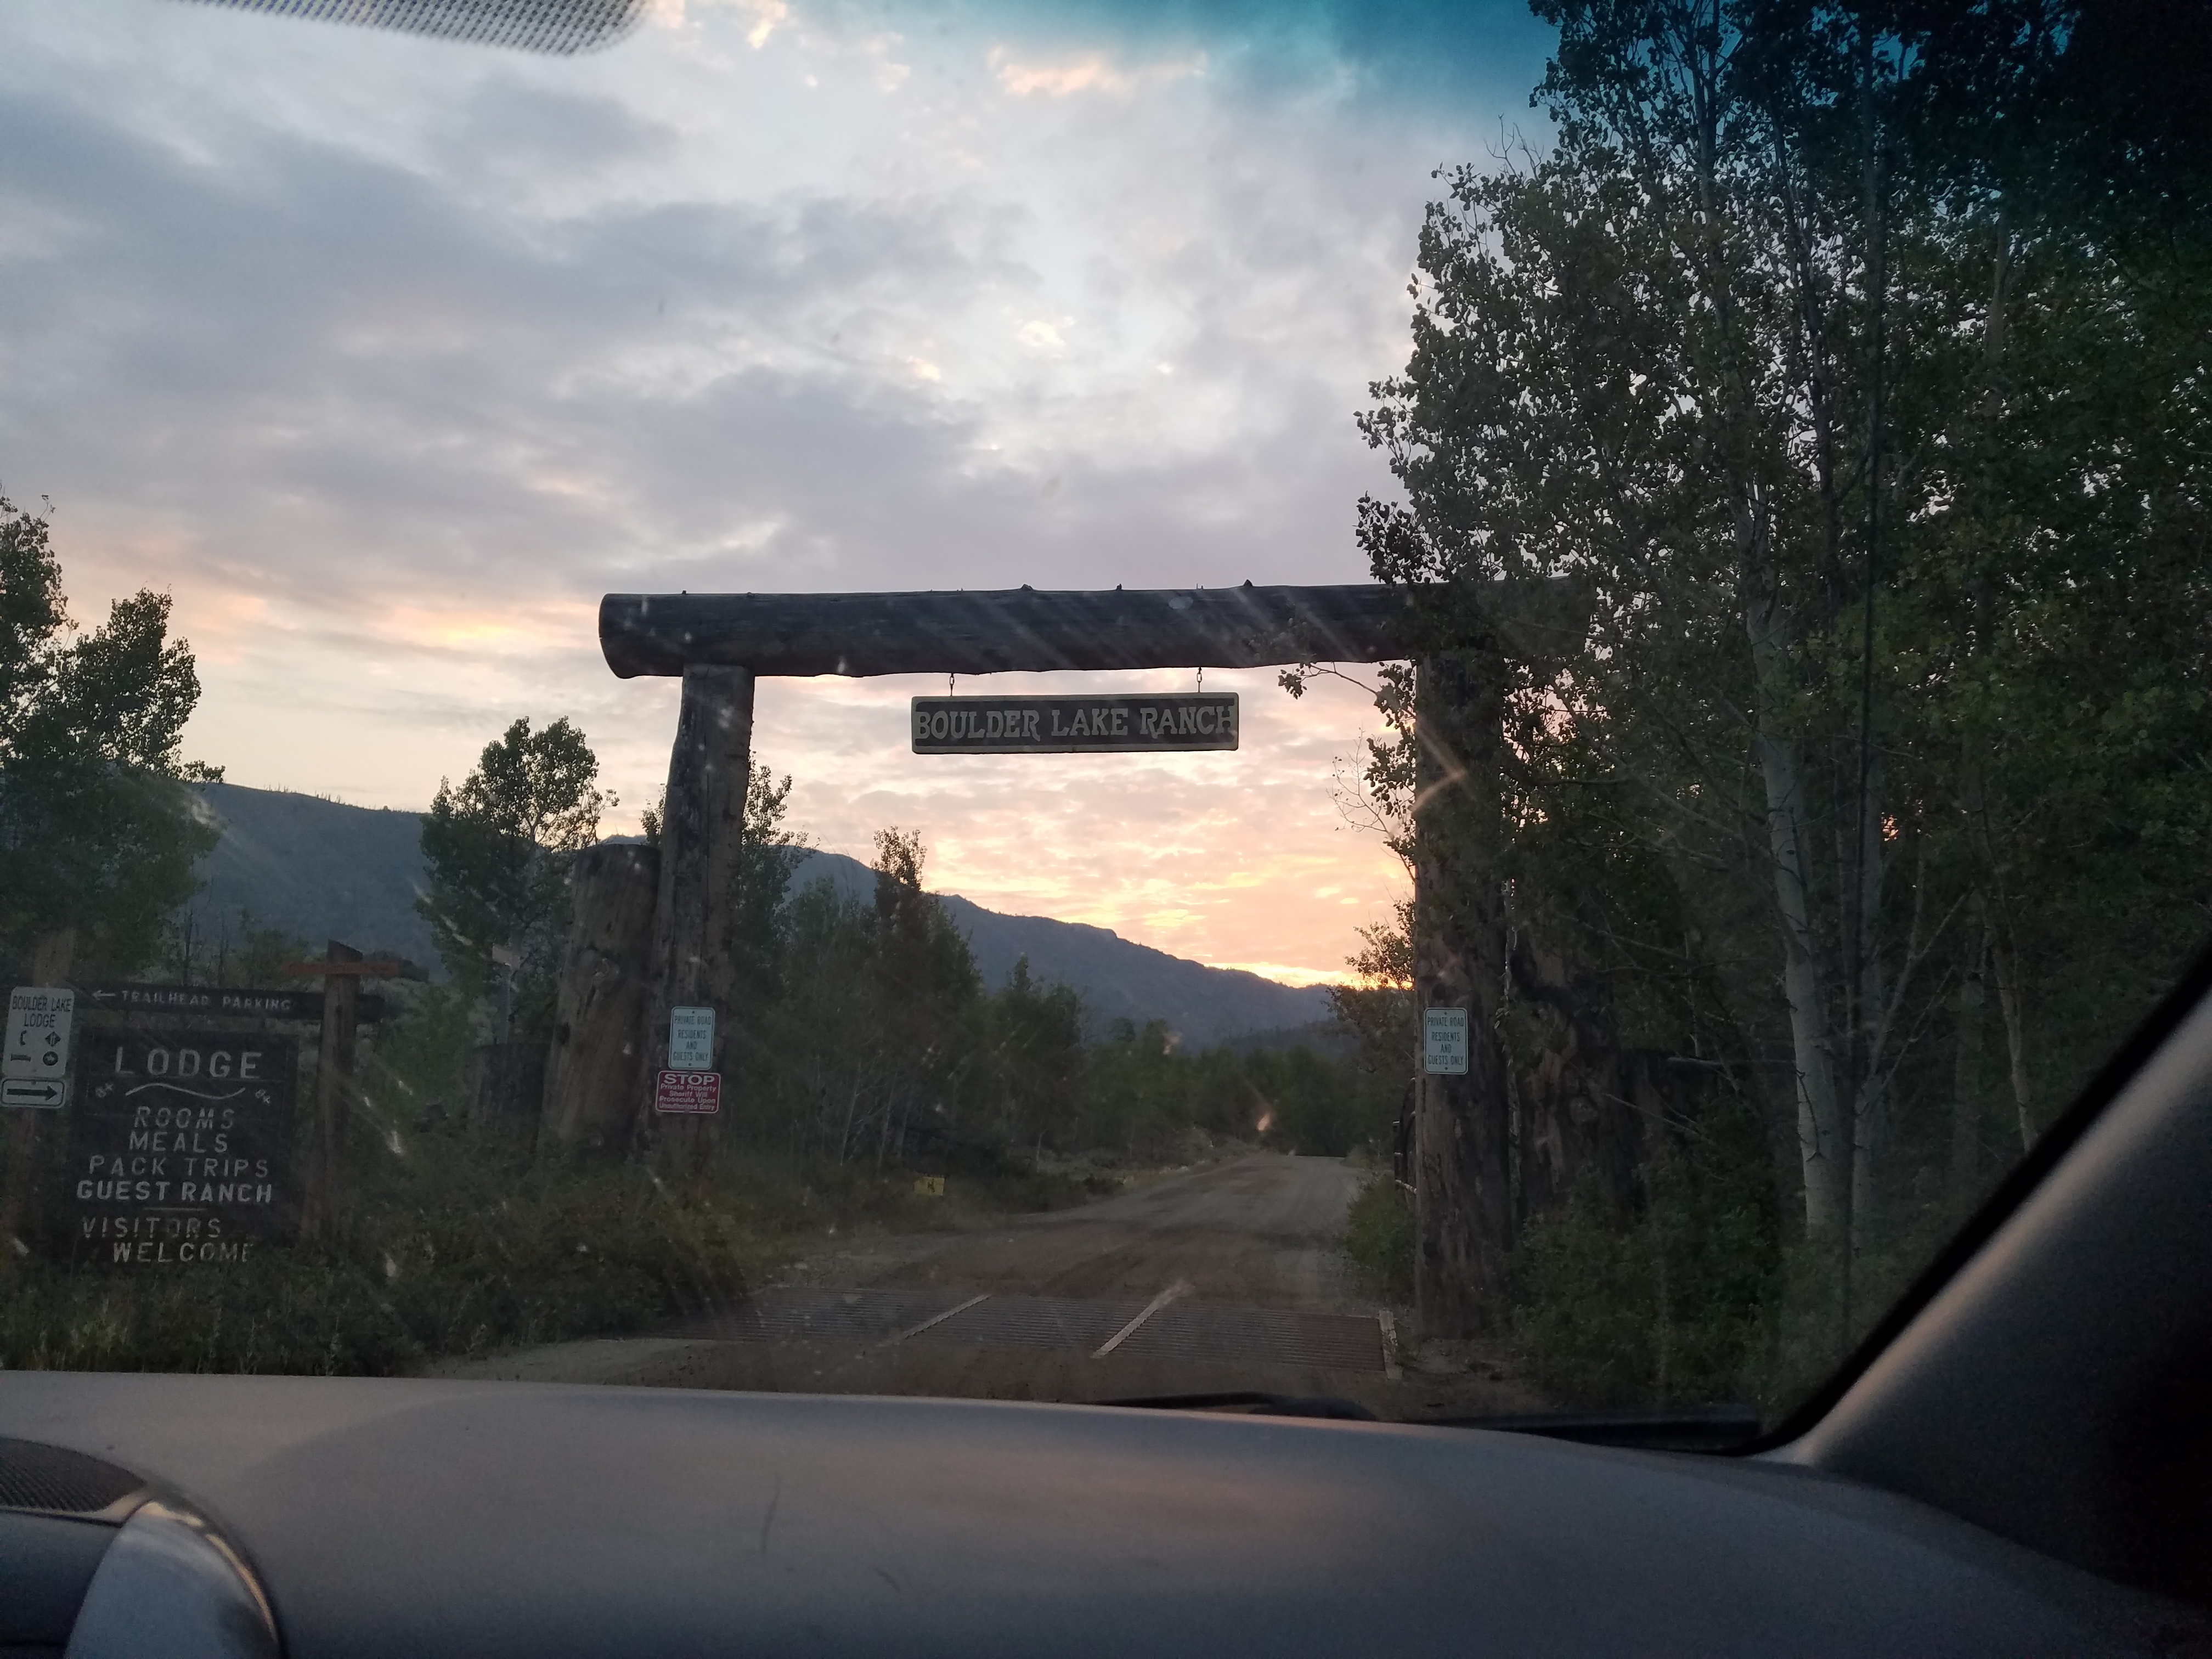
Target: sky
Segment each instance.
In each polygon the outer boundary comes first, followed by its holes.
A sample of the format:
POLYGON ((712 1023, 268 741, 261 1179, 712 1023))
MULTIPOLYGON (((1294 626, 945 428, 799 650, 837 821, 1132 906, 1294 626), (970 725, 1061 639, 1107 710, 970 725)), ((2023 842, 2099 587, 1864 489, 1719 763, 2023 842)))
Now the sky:
MULTIPOLYGON (((1532 134, 1548 36, 1520 4, 818 4, 804 0, 667 0, 610 50, 557 58, 164 0, 9 0, 0 30, 0 491, 51 516, 78 622, 142 586, 170 592, 204 687, 185 750, 240 783, 418 809, 515 717, 576 721, 621 803, 602 827, 629 831, 665 779, 677 684, 611 676, 595 639, 600 593, 1218 586, 1365 580, 1352 532, 1358 499, 1393 487, 1352 419, 1406 357, 1415 240, 1438 166, 1492 163, 1507 134, 1532 134)), ((1206 677, 1244 698, 1240 750, 1178 757, 941 757, 908 753, 905 702, 943 679, 766 679, 758 690, 755 755, 793 779, 791 823, 818 847, 866 856, 878 827, 921 830, 930 885, 996 909, 1090 922, 1179 955, 1303 983, 1331 977, 1406 885, 1395 860, 1344 807, 1376 716, 1355 685, 1329 679, 1295 702, 1262 671, 1206 677)), ((996 677, 1002 690, 1179 689, 1192 674, 996 677)))

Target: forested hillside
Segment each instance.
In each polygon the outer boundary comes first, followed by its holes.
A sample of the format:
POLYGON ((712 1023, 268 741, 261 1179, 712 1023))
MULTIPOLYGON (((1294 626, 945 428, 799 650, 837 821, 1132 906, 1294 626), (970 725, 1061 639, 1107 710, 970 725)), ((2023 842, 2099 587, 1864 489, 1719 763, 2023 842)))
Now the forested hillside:
MULTIPOLYGON (((1024 958, 1034 977, 1076 988, 1084 999, 1087 1031, 1103 1036, 1116 1018, 1137 1023, 1163 1018, 1191 1048, 1300 1027, 1327 1017, 1329 1006, 1325 989, 1290 988, 1246 971, 1209 967, 1123 939, 1111 930, 1085 924, 993 912, 956 895, 938 897, 954 926, 967 937, 986 984, 1001 985, 1024 958)), ((793 892, 825 878, 849 897, 873 893, 874 874, 866 864, 842 854, 811 852, 799 861, 792 879, 793 892)))
POLYGON ((334 937, 376 953, 394 955, 428 966, 436 961, 428 926, 414 907, 426 890, 421 842, 421 813, 357 807, 307 794, 213 782, 195 790, 221 837, 195 871, 204 884, 183 915, 198 933, 197 952, 219 951, 225 936, 242 934, 241 918, 317 944, 334 937))
MULTIPOLYGON (((181 914, 196 932, 195 955, 208 971, 224 939, 242 939, 241 919, 313 942, 332 938, 440 969, 429 926, 415 907, 428 890, 419 813, 362 808, 307 795, 212 782, 194 787, 222 836, 197 868, 204 886, 181 914)), ((1036 977, 1073 987, 1084 998, 1087 1033, 1103 1038, 1115 1019, 1166 1021, 1191 1048, 1309 1024, 1328 1012, 1324 992, 1289 987, 1243 971, 1211 968, 1122 939, 1109 930, 1044 918, 1001 915, 948 894, 940 902, 970 945, 986 983, 1000 986, 1024 956, 1036 977)), ((866 864, 842 854, 810 851, 793 869, 791 892, 825 878, 848 896, 872 893, 874 876, 866 864)))

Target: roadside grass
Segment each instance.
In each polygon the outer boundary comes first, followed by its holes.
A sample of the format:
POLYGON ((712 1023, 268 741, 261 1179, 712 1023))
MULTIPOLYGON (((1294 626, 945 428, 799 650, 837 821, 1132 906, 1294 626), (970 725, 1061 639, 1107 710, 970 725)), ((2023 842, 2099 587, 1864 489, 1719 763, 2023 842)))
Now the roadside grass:
POLYGON ((705 1181, 677 1188, 638 1164, 544 1170, 478 1136, 435 1133, 354 1146, 356 1191, 340 1243, 328 1249, 265 1244, 246 1262, 155 1266, 19 1259, 0 1280, 0 1364, 16 1369, 401 1375, 430 1359, 651 1329, 685 1313, 726 1304, 824 1234, 957 1226, 963 1216, 1062 1207, 1096 1194, 1080 1181, 1007 1163, 951 1172, 944 1200, 916 1193, 913 1170, 811 1164, 743 1149, 730 1152, 705 1181))
MULTIPOLYGON (((410 1373, 431 1359, 473 1357, 539 1344, 653 1331, 688 1313, 730 1305, 793 1260, 858 1234, 959 1230, 1008 1214, 1061 1209, 1117 1193, 1162 1174, 1097 1149, 1068 1157, 935 1139, 920 1150, 922 1169, 944 1178, 943 1195, 917 1191, 915 1167, 797 1156, 736 1129, 702 1179, 665 1182, 639 1163, 533 1163, 526 1125, 478 1124, 451 1103, 471 1099, 479 1012, 451 988, 403 981, 387 988, 391 1015, 367 1035, 344 1139, 344 1206, 337 1242, 328 1247, 258 1244, 249 1261, 118 1264, 70 1255, 68 1219, 52 1182, 42 1249, 0 1265, 0 1365, 9 1368, 374 1375, 410 1373)), ((1214 1139, 1194 1129, 1181 1151, 1185 1165, 1218 1155, 1214 1139)), ((303 1065, 299 1098, 313 1098, 313 1062, 303 1065)))
POLYGON ((51 1206, 44 1249, 0 1266, 0 1364, 9 1368, 373 1375, 406 1374, 436 1358, 475 1357, 532 1345, 655 1330, 687 1314, 732 1304, 790 1261, 856 1234, 959 1229, 1003 1215, 1064 1208, 1123 1190, 1147 1176, 1103 1154, 1038 1158, 945 1140, 924 1151, 924 1168, 944 1177, 943 1196, 917 1190, 915 1168, 805 1158, 735 1136, 699 1181, 665 1182, 640 1163, 534 1164, 522 1134, 467 1123, 440 1103, 466 1098, 473 1032, 467 1007, 437 987, 393 991, 406 1005, 371 1042, 344 1146, 345 1204, 337 1242, 328 1248, 260 1244, 249 1261, 124 1265, 70 1255, 66 1217, 51 1206))
POLYGON ((1395 1307, 1410 1306, 1413 1296, 1414 1228, 1411 1197, 1396 1185, 1387 1166, 1370 1172, 1351 1204, 1339 1247, 1364 1289, 1395 1307))
POLYGON ((659 1190, 641 1170, 520 1175, 489 1156, 432 1159, 359 1195, 340 1243, 328 1249, 262 1244, 246 1262, 116 1266, 22 1260, 13 1266, 0 1307, 0 1360, 13 1368, 380 1375, 404 1372, 429 1356, 638 1329, 696 1302, 741 1291, 750 1264, 750 1241, 725 1207, 659 1190))
POLYGON ((1781 1266, 1770 1217, 1742 1184, 1698 1177, 1685 1160, 1663 1148, 1644 1164, 1645 1202, 1636 1213, 1620 1215, 1592 1182, 1527 1227, 1516 1274, 1512 1334, 1535 1382, 1558 1396, 1586 1407, 1652 1407, 1759 1397, 1758 1377, 1778 1331, 1771 1313, 1781 1266))

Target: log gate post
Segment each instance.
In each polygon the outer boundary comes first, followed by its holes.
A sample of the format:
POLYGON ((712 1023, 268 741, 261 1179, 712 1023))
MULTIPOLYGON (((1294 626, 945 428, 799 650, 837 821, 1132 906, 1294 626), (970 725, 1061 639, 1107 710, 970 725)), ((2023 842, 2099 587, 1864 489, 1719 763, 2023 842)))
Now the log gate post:
MULTIPOLYGON (((671 1007, 702 1005, 716 1011, 713 1069, 725 1073, 725 1057, 735 1052, 733 919, 750 772, 755 676, 746 668, 691 664, 684 668, 682 699, 663 811, 653 950, 654 975, 647 1046, 649 1068, 666 1065, 671 1007)), ((719 1137, 720 1115, 703 1119, 659 1115, 646 1104, 642 1136, 668 1169, 684 1175, 702 1173, 719 1137)))
POLYGON ((658 848, 629 843, 605 842, 580 852, 572 870, 576 915, 563 957, 538 1146, 540 1159, 552 1159, 570 1152, 618 1156, 628 1150, 641 1091, 650 1088, 645 1038, 653 973, 652 951, 660 865, 658 848))
MULTIPOLYGON (((358 1025, 359 975, 337 973, 322 978, 324 1002, 307 1180, 303 1194, 301 1228, 303 1241, 327 1245, 336 1241, 340 1203, 343 1136, 345 1112, 354 1073, 358 1025)), ((362 963, 362 951, 333 939, 327 942, 325 961, 333 964, 362 963)))
MULTIPOLYGON (((0 1277, 4 1277, 18 1256, 31 1249, 43 1231, 42 1179, 48 1156, 45 1121, 51 1114, 42 1109, 15 1109, 8 1133, 8 1156, 5 1189, 0 1195, 0 1277)), ((70 974, 76 940, 76 928, 67 927, 42 936, 34 948, 31 969, 32 983, 41 986, 65 985, 70 974)))
POLYGON ((1498 1024, 1506 970, 1503 879, 1504 846, 1502 694, 1498 674, 1476 667, 1467 654, 1425 657, 1417 664, 1414 953, 1416 1015, 1415 1297, 1417 1320, 1423 1337, 1461 1338, 1496 1334, 1504 1329, 1508 1271, 1514 1237, 1506 1066, 1498 1024), (1419 1015, 1430 1007, 1468 1010, 1468 1072, 1463 1075, 1430 1075, 1424 1063, 1419 1015))

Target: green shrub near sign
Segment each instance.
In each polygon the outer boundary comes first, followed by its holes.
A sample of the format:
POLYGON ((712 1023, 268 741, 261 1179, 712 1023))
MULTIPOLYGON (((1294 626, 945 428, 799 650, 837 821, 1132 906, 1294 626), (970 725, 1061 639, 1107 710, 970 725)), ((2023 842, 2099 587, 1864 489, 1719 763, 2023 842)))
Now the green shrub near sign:
POLYGON ((271 1250, 244 1261, 147 1269, 22 1263, 0 1316, 0 1358, 10 1367, 389 1374, 408 1370, 426 1358, 580 1335, 619 1334, 663 1319, 696 1298, 735 1294, 744 1282, 738 1230, 710 1205, 656 1192, 641 1173, 623 1170, 529 1177, 470 1149, 460 1149, 379 1185, 337 1249, 271 1250))
POLYGON ((1413 1296, 1414 1237, 1413 1197, 1383 1170, 1371 1173, 1351 1205, 1339 1245, 1364 1288, 1391 1305, 1410 1307, 1413 1296))

